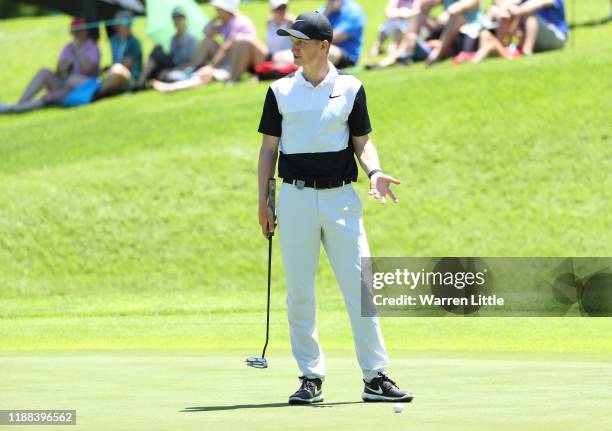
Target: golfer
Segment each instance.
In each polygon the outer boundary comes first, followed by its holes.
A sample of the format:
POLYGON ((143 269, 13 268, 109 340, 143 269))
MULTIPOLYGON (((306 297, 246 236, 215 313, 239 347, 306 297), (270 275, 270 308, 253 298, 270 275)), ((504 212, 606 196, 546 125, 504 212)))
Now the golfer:
POLYGON ((297 17, 291 28, 278 30, 278 35, 291 37, 293 54, 299 69, 292 75, 274 82, 268 90, 259 128, 263 136, 258 169, 259 199, 259 222, 266 239, 275 227, 274 216, 266 204, 269 178, 274 176, 279 150, 278 175, 284 180, 279 195, 277 209, 281 252, 286 275, 288 316, 292 351, 302 374, 300 388, 288 398, 291 404, 307 404, 323 401, 322 385, 325 375, 325 360, 318 338, 315 321, 316 312, 315 283, 321 241, 326 251, 341 289, 350 318, 358 362, 363 372, 365 387, 361 397, 365 401, 410 401, 414 395, 399 389, 384 371, 388 361, 378 317, 361 317, 361 257, 369 257, 369 250, 363 223, 361 202, 351 184, 358 179, 355 155, 370 178, 370 195, 385 202, 387 197, 398 203, 389 185, 401 182, 382 173, 375 148, 368 136, 371 131, 364 89, 360 81, 349 75, 339 74, 327 58, 333 37, 332 25, 323 14, 306 13, 297 17))

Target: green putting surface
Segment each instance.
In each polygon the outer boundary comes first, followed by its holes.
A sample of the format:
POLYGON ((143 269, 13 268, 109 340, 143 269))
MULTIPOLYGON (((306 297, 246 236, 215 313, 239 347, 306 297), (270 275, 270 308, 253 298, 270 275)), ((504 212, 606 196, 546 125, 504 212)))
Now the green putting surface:
MULTIPOLYGON (((451 354, 433 354, 429 352, 399 352, 393 355, 390 371, 400 385, 417 395, 401 414, 394 414, 390 403, 365 404, 361 402, 361 376, 351 351, 334 351, 328 354, 328 374, 324 386, 325 402, 316 406, 287 406, 287 397, 298 387, 297 372, 292 357, 284 350, 272 350, 269 355, 270 369, 258 370, 246 367, 243 362, 253 351, 192 351, 52 352, 0 353, 2 376, 0 398, 3 409, 77 409, 77 425, 64 428, 71 430, 260 430, 367 430, 384 428, 403 430, 538 430, 607 430, 612 426, 609 408, 612 402, 612 357, 572 354, 517 354, 456 352, 451 354)), ((40 427, 22 426, 21 430, 36 430, 40 427)))

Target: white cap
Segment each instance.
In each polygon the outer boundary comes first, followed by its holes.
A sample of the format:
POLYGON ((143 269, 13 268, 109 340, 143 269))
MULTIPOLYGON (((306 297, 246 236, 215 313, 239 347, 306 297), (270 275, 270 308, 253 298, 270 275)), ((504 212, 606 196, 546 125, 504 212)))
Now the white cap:
POLYGON ((212 0, 211 3, 212 6, 226 11, 234 15, 238 14, 239 3, 240 5, 240 0, 212 0))
POLYGON ((269 2, 272 10, 276 10, 278 8, 283 5, 288 5, 289 1, 287 0, 270 0, 269 2))

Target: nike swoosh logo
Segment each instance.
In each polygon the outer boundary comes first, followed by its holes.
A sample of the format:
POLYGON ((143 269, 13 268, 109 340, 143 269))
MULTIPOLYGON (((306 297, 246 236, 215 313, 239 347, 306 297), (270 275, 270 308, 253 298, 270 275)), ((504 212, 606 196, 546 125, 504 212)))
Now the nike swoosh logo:
POLYGON ((305 22, 305 20, 295 20, 294 23, 303 22, 305 22))
POLYGON ((368 386, 368 389, 373 392, 377 394, 382 395, 383 393, 383 389, 379 387, 378 389, 373 389, 372 387, 368 386))
POLYGON ((340 95, 338 95, 334 96, 330 95, 329 98, 332 99, 337 98, 342 96, 340 95))

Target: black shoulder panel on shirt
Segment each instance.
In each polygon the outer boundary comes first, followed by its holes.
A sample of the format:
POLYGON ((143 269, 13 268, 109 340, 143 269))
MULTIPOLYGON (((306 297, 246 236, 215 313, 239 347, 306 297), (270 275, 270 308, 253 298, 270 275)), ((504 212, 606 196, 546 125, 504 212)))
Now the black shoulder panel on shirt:
POLYGON ((277 137, 280 137, 282 133, 282 116, 280 113, 276 97, 272 88, 269 88, 266 97, 259 125, 258 132, 264 134, 277 137))

